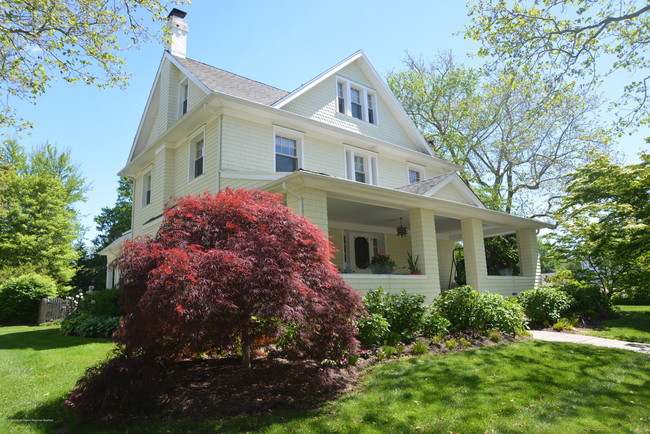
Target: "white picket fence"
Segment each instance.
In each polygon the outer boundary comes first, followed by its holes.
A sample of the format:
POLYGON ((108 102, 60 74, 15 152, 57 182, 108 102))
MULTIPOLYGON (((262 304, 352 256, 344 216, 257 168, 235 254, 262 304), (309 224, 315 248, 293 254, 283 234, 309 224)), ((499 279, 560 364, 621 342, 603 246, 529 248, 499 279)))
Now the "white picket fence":
POLYGON ((51 299, 42 299, 39 306, 39 316, 38 322, 39 324, 65 318, 71 309, 71 301, 60 298, 55 298, 51 299))

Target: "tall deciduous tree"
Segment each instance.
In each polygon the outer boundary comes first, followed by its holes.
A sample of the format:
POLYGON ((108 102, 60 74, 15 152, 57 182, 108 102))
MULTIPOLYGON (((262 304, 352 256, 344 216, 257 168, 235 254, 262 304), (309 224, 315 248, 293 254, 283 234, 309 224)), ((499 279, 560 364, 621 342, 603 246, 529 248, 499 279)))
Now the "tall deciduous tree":
POLYGON ((127 354, 147 354, 167 358, 176 358, 214 350, 233 352, 241 349, 243 366, 249 367, 253 350, 263 342, 272 343, 294 355, 319 360, 340 358, 343 352, 357 349, 353 321, 363 310, 359 295, 345 283, 331 262, 331 245, 319 228, 280 203, 282 196, 256 191, 227 189, 215 195, 186 196, 164 211, 164 220, 156 236, 126 243, 118 260, 127 313, 120 337, 127 354))
POLYGON ((608 156, 602 156, 573 173, 561 208, 555 217, 559 224, 555 237, 556 246, 566 257, 578 260, 597 277, 608 296, 620 291, 647 291, 650 278, 650 154, 640 154, 641 163, 624 166, 614 163, 608 156))
POLYGON ((114 207, 103 207, 100 214, 94 218, 99 233, 93 241, 93 244, 97 250, 103 249, 131 228, 132 196, 133 198, 132 187, 132 182, 130 179, 121 177, 118 182, 117 197, 114 207))
POLYGON ((619 112, 623 126, 638 121, 646 124, 650 122, 648 94, 648 80, 650 72, 650 58, 647 54, 650 41, 650 5, 644 1, 597 0, 587 1, 565 0, 531 0, 511 2, 504 0, 477 0, 469 5, 472 20, 466 31, 467 36, 482 43, 479 55, 496 57, 500 63, 506 62, 514 67, 526 67, 549 74, 557 74, 560 79, 567 76, 586 79, 591 83, 597 85, 608 78, 611 85, 616 85, 615 72, 624 72, 627 79, 631 73, 638 72, 637 78, 632 80, 623 79, 620 84, 622 98, 617 105, 627 110, 619 112))
POLYGON ((68 153, 58 151, 51 144, 29 155, 15 141, 7 141, 0 146, 0 276, 20 275, 30 271, 51 276, 60 284, 68 283, 74 274, 73 262, 78 256, 73 246, 73 241, 79 237, 81 230, 73 204, 77 201, 84 199, 87 188, 84 180, 79 174, 77 169, 71 162, 68 153))
POLYGON ((549 81, 540 76, 529 76, 520 71, 502 70, 488 74, 482 71, 457 65, 450 54, 446 52, 431 63, 408 57, 405 71, 393 73, 388 77, 388 83, 408 114, 428 140, 436 153, 465 167, 464 177, 489 207, 504 211, 530 215, 546 215, 551 207, 549 200, 563 190, 562 176, 589 159, 590 151, 608 149, 608 134, 593 121, 591 114, 598 102, 574 84, 549 81))
POLYGON ((149 19, 158 20, 162 19, 169 3, 183 3, 183 1, 145 0, 119 0, 108 2, 101 0, 4 0, 0 9, 0 90, 4 94, 0 104, 0 126, 14 125, 24 126, 11 107, 9 96, 32 101, 43 93, 54 78, 60 77, 69 82, 79 82, 96 85, 101 88, 108 86, 122 86, 126 84, 128 76, 122 68, 124 61, 119 54, 124 49, 139 45, 153 36, 146 23, 149 19))

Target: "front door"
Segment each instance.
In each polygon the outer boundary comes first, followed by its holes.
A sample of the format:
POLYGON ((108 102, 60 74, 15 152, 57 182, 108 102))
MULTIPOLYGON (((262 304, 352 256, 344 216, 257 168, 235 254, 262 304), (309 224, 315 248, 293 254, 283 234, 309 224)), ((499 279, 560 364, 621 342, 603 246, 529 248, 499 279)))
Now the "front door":
POLYGON ((380 252, 380 243, 382 240, 380 234, 357 232, 349 232, 349 234, 346 238, 348 241, 348 248, 347 250, 350 254, 348 259, 349 263, 348 264, 353 271, 361 273, 370 273, 369 269, 371 258, 375 255, 380 252))

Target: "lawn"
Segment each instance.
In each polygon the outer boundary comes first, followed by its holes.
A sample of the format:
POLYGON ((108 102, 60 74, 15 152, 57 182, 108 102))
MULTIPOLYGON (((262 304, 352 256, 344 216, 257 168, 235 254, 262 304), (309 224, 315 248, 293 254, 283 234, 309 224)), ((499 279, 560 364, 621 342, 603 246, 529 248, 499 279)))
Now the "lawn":
POLYGON ((650 306, 622 306, 616 306, 620 309, 623 316, 621 318, 604 321, 593 330, 589 330, 581 332, 583 334, 605 338, 645 343, 650 343, 650 306))
POLYGON ((31 327, 0 327, 0 370, 2 381, 0 404, 0 418, 19 419, 53 419, 55 422, 0 422, 0 432, 54 432, 63 425, 74 432, 122 432, 128 426, 129 432, 250 431, 279 432, 410 432, 414 431, 503 432, 572 432, 588 430, 603 430, 607 432, 650 431, 650 356, 626 351, 568 344, 530 341, 447 354, 405 359, 374 366, 363 378, 356 392, 342 397, 313 412, 234 417, 229 419, 206 421, 163 421, 153 417, 137 425, 130 423, 110 429, 106 425, 77 426, 63 407, 63 398, 86 367, 105 357, 114 345, 102 341, 59 336, 56 328, 31 327))
POLYGON ((63 404, 66 394, 88 367, 104 359, 115 345, 105 340, 89 339, 61 336, 58 327, 31 326, 17 326, 15 327, 0 327, 0 432, 53 432, 63 423, 69 424, 72 420, 71 415, 66 411, 63 404))

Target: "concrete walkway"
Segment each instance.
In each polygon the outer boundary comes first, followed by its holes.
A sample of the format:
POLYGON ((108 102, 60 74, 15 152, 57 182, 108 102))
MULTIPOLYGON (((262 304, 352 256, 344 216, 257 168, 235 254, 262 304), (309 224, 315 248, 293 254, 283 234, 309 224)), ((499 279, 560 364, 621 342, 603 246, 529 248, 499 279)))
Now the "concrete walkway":
POLYGON ((564 342, 593 345, 602 347, 615 348, 650 354, 650 344, 622 341, 597 337, 577 334, 542 331, 531 331, 533 338, 545 341, 554 342, 564 342))

